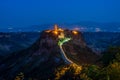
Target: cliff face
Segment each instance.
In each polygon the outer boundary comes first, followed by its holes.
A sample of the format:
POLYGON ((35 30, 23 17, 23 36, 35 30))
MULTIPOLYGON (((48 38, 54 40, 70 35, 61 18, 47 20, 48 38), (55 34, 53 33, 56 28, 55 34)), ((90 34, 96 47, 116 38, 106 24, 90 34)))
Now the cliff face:
MULTIPOLYGON (((12 54, 6 57, 2 60, 0 62, 0 73, 3 75, 0 75, 0 79, 13 79, 19 72, 23 72, 28 78, 29 76, 32 77, 39 78, 41 75, 41 79, 47 79, 52 76, 55 69, 57 67, 64 64, 64 62, 61 57, 60 52, 60 50, 58 45, 59 37, 58 39, 58 34, 60 34, 60 32, 56 33, 56 31, 54 34, 54 30, 52 31, 44 31, 40 33, 40 37, 33 45, 26 49, 19 52, 12 53, 12 54)), ((81 65, 84 64, 90 64, 95 63, 97 58, 98 58, 86 45, 83 38, 82 39, 82 34, 81 32, 77 32, 77 33, 70 30, 64 30, 64 36, 66 37, 70 37, 71 39, 71 41, 67 42, 64 44, 63 45, 63 49, 65 52, 68 58, 72 60, 76 63, 81 65)))
POLYGON ((75 35, 71 33, 73 32, 69 31, 64 32, 68 35, 65 36, 69 37, 67 36, 71 36, 71 40, 63 45, 64 50, 67 56, 74 62, 81 65, 86 64, 97 64, 97 60, 99 59, 99 55, 98 57, 90 48, 88 48, 84 40, 81 32, 77 32, 79 33, 76 35, 75 35))

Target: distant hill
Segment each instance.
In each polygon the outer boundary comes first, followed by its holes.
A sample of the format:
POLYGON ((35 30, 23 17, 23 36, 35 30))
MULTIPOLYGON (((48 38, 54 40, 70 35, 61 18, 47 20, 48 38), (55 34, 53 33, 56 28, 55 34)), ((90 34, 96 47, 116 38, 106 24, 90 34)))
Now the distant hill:
POLYGON ((118 32, 84 32, 83 35, 87 45, 95 52, 99 54, 104 51, 108 49, 110 47, 114 46, 118 46, 119 48, 120 44, 120 33, 118 32))
MULTIPOLYGON (((80 31, 87 32, 100 32, 98 31, 107 32, 120 32, 120 23, 116 22, 110 22, 102 23, 98 22, 84 21, 80 21, 82 22, 74 23, 60 23, 59 26, 63 28, 75 29, 79 29, 80 31)), ((17 27, 12 27, 12 25, 6 28, 2 27, 0 28, 0 32, 32 32, 30 31, 35 32, 39 32, 45 29, 49 29, 53 27, 52 26, 55 24, 43 24, 41 25, 34 25, 26 27, 21 28, 23 27, 15 28, 17 27)))
POLYGON ((24 32, 20 33, 19 32, 17 33, 0 33, 0 55, 4 56, 8 54, 16 51, 21 50, 28 47, 34 43, 32 42, 35 42, 39 34, 40 33, 35 32, 37 33, 33 32, 29 32, 29 33, 24 32))

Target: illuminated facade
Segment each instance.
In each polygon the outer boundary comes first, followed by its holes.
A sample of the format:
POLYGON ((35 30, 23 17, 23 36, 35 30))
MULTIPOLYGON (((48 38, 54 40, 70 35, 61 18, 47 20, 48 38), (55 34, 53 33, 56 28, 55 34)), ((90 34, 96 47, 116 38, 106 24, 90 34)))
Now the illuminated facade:
POLYGON ((79 34, 78 33, 78 32, 74 30, 71 32, 75 35, 79 34))
POLYGON ((63 32, 62 31, 58 37, 60 39, 65 38, 65 37, 63 32))

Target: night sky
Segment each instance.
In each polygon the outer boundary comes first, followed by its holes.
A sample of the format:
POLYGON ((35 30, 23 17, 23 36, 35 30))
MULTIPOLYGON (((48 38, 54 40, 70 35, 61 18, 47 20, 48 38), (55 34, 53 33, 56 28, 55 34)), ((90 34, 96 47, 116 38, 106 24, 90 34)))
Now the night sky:
POLYGON ((6 27, 10 26, 17 27, 23 27, 27 26, 43 24, 54 23, 73 23, 83 21, 87 21, 104 22, 120 22, 120 0, 0 0, 0 27, 6 27))

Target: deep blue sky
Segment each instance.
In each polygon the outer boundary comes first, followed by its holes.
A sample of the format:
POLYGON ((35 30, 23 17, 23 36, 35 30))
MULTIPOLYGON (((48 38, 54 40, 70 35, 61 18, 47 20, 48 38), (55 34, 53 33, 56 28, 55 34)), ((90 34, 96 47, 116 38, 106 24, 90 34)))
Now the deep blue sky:
POLYGON ((0 0, 0 27, 6 27, 10 26, 17 27, 22 27, 34 25, 50 23, 73 23, 83 21, 87 21, 104 22, 120 22, 120 0, 0 0))

